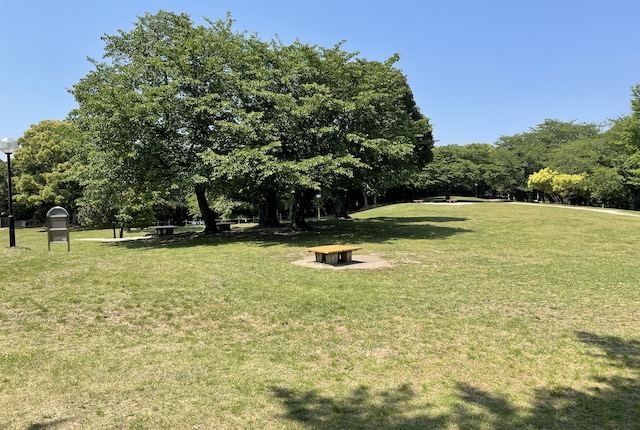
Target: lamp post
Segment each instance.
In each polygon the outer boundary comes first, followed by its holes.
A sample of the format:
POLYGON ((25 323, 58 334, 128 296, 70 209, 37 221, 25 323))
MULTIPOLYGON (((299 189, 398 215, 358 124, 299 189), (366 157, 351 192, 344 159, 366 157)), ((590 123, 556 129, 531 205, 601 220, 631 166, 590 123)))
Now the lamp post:
POLYGON ((9 247, 15 247, 16 243, 15 238, 15 223, 12 206, 12 191, 11 168, 11 154, 15 152, 19 147, 18 143, 14 138, 5 137, 0 140, 0 151, 4 152, 7 156, 8 196, 8 210, 9 232, 9 247))
POLYGON ((321 214, 320 213, 320 204, 321 194, 319 193, 317 193, 315 197, 316 197, 317 201, 317 219, 319 222, 321 214))

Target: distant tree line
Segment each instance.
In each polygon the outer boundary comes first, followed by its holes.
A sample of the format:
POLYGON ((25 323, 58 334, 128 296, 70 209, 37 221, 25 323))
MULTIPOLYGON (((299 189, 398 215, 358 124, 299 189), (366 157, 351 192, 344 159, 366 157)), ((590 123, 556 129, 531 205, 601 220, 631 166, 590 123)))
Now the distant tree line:
POLYGON ((440 193, 447 195, 454 193, 484 197, 497 196, 523 200, 541 200, 570 204, 598 205, 638 210, 640 206, 640 86, 633 86, 632 91, 631 114, 609 121, 605 126, 592 123, 565 122, 549 119, 526 132, 510 136, 502 136, 494 145, 478 144, 441 146, 434 148, 434 160, 424 168, 417 183, 427 194, 440 193))

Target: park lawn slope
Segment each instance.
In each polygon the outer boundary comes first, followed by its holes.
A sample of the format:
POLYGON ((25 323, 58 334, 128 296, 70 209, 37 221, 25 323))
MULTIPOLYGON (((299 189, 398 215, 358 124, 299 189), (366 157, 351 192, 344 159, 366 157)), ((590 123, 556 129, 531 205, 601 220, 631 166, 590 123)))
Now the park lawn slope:
MULTIPOLYGON (((584 211, 556 210, 548 206, 502 203, 442 204, 395 204, 355 214, 355 221, 322 221, 310 232, 250 231, 207 237, 186 233, 169 239, 106 243, 76 240, 94 235, 108 238, 110 232, 72 232, 71 252, 57 246, 47 253, 46 233, 33 229, 17 231, 18 249, 0 248, 3 263, 0 291, 0 428, 16 429, 37 428, 279 428, 396 428, 634 428, 640 420, 640 322, 640 251, 637 245, 640 218, 584 211), (304 247, 345 242, 364 248, 353 254, 375 254, 393 264, 390 268, 374 270, 317 270, 291 264, 307 255, 304 247)), ((0 242, 7 243, 7 231, 0 231, 0 242)))

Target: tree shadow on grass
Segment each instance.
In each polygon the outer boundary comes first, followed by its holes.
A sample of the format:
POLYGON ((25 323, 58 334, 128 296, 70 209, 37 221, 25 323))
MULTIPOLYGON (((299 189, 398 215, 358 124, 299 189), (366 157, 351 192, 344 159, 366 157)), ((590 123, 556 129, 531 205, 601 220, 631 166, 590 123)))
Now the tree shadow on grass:
POLYGON ((346 243, 355 245, 365 243, 390 243, 398 239, 432 240, 443 239, 454 235, 472 231, 464 228, 436 225, 442 223, 467 221, 465 218, 430 217, 388 218, 357 219, 350 221, 325 221, 318 223, 312 223, 312 230, 297 231, 286 228, 274 229, 255 229, 251 228, 243 230, 238 229, 232 232, 215 235, 205 235, 197 233, 186 233, 165 237, 160 237, 142 241, 129 241, 104 243, 109 246, 116 246, 134 249, 175 248, 233 243, 246 243, 261 246, 287 245, 293 247, 307 247, 325 244, 346 243))
POLYGON ((578 390, 568 387, 553 387, 540 389, 535 392, 529 407, 523 407, 513 404, 507 396, 496 394, 462 383, 457 384, 455 391, 456 399, 446 412, 435 411, 431 405, 420 404, 417 396, 407 384, 389 392, 373 393, 366 387, 360 387, 344 398, 333 398, 321 395, 314 391, 298 392, 280 387, 272 388, 272 394, 284 405, 285 413, 279 417, 299 423, 310 429, 415 429, 461 428, 466 429, 555 429, 562 430, 587 429, 640 429, 640 382, 637 374, 640 364, 640 341, 582 332, 576 332, 577 340, 594 349, 593 354, 613 368, 630 370, 634 377, 612 376, 592 377, 593 388, 578 390))
POLYGON ((56 420, 53 420, 45 422, 37 423, 29 425, 25 430, 47 430, 54 429, 60 426, 63 426, 73 420, 70 419, 60 419, 56 420))
POLYGON ((468 218, 458 217, 437 217, 433 216, 419 217, 411 216, 413 217, 404 217, 401 216, 397 217, 379 217, 365 218, 361 219, 361 221, 365 220, 372 221, 391 222, 395 222, 403 224, 412 224, 435 223, 462 222, 470 220, 468 218))
POLYGON ((529 409, 518 410, 509 404, 506 398, 462 384, 458 386, 458 395, 462 402, 453 418, 455 423, 465 428, 476 428, 473 423, 484 422, 489 423, 491 428, 504 430, 513 428, 570 430, 577 429, 640 429, 640 381, 638 371, 640 364, 640 340, 627 340, 612 336, 602 336, 585 332, 575 332, 576 336, 579 341, 594 349, 593 355, 605 361, 609 367, 633 371, 634 377, 612 376, 597 376, 586 381, 592 383, 590 388, 579 390, 569 387, 540 388, 535 393, 529 409))
POLYGON ((302 424, 311 429, 337 429, 354 430, 379 428, 399 430, 404 429, 427 429, 443 427, 447 421, 443 416, 428 416, 411 404, 416 396, 410 387, 405 385, 388 392, 373 393, 366 387, 361 387, 355 390, 347 397, 343 399, 330 398, 313 391, 298 393, 288 389, 280 387, 271 388, 273 396, 280 400, 286 409, 285 415, 279 417, 302 424))

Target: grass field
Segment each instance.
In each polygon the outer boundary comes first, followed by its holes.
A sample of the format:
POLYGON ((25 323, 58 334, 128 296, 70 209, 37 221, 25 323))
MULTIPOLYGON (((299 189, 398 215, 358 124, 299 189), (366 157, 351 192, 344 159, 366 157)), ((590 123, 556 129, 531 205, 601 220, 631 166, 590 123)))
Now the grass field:
POLYGON ((640 218, 538 205, 503 203, 467 204, 401 204, 360 212, 352 222, 321 221, 313 231, 298 233, 247 231, 208 238, 179 235, 171 239, 109 243, 78 240, 91 237, 111 238, 111 231, 72 232, 71 252, 58 245, 47 251, 46 233, 35 229, 17 231, 18 248, 7 249, 8 233, 0 230, 0 429, 426 429, 640 429, 640 218), (291 264, 306 255, 304 247, 332 243, 359 244, 363 249, 355 254, 377 254, 393 267, 374 270, 318 270, 291 264))

